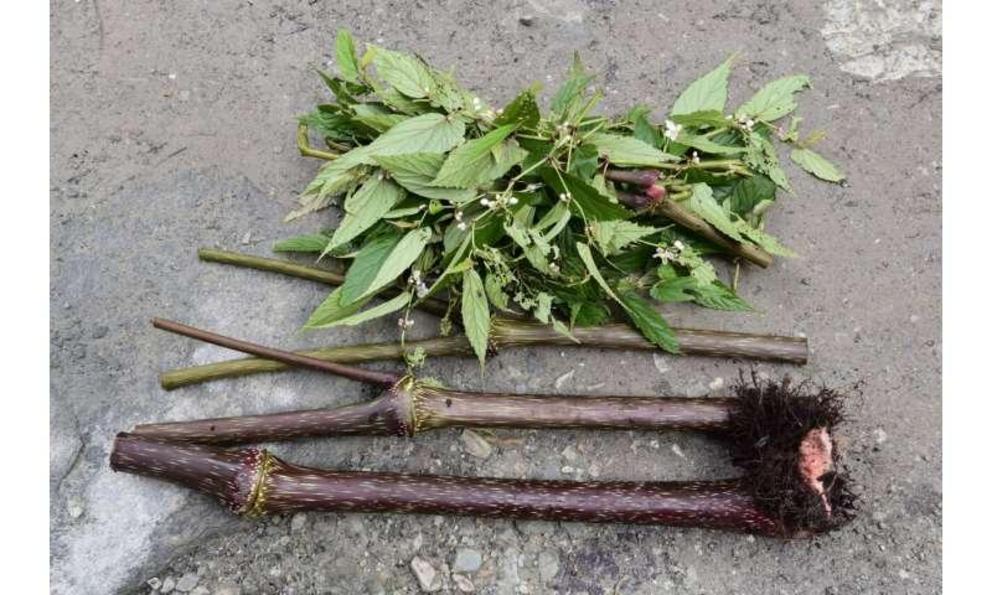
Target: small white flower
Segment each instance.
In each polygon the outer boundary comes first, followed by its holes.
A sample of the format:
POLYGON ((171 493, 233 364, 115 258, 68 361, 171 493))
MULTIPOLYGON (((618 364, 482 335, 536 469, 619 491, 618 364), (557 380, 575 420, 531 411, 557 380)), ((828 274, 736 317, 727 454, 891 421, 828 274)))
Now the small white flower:
POLYGON ((673 246, 676 250, 680 252, 684 250, 685 247, 683 243, 679 240, 675 240, 673 244, 673 246))
POLYGON ((467 225, 464 221, 457 223, 457 228, 461 231, 466 231, 467 229, 467 225))
POLYGON ((406 317, 401 317, 403 318, 398 319, 398 326, 402 329, 409 329, 414 325, 415 321, 411 319, 406 317))
POLYGON ((691 159, 694 164, 699 164, 700 160, 698 152, 694 150, 691 154, 691 159))
POLYGON ((482 198, 479 203, 483 206, 488 207, 492 204, 490 200, 486 198, 482 198))
POLYGON ((511 196, 508 200, 508 202, 511 206, 519 203, 519 199, 515 196, 511 196))
MULTIPOLYGON (((428 294, 429 290, 426 284, 422 280, 415 286, 415 291, 418 298, 422 298, 428 294)), ((413 322, 411 319, 411 324, 413 322)))
POLYGON ((653 257, 661 260, 663 264, 667 264, 667 263, 676 259, 677 255, 668 249, 667 247, 661 246, 657 247, 653 257))
POLYGON ((476 110, 480 108, 482 104, 481 99, 477 96, 473 98, 472 102, 473 106, 476 110))
POLYGON ((551 262, 553 263, 549 263, 548 267, 551 272, 555 274, 557 274, 560 272, 560 268, 558 264, 551 262))
POLYGON ((673 141, 677 140, 678 137, 682 129, 681 125, 677 124, 671 120, 666 119, 664 125, 665 129, 664 134, 665 137, 673 141))
POLYGON ((559 194, 559 198, 562 202, 566 202, 571 199, 571 193, 569 192, 566 192, 559 194))
POLYGON ((457 221, 462 221, 463 217, 463 215, 462 211, 458 210, 456 210, 454 214, 454 219, 457 221))

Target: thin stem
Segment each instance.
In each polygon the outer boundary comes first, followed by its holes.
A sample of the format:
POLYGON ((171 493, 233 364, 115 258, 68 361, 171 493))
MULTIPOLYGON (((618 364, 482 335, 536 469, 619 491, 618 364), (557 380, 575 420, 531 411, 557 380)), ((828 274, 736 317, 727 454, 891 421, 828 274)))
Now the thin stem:
MULTIPOLYGON (((344 284, 344 276, 327 270, 311 266, 307 266, 287 261, 216 249, 202 248, 197 251, 201 261, 227 264, 264 271, 273 272, 336 286, 344 284)), ((448 308, 447 302, 434 298, 428 298, 417 301, 416 308, 440 316, 444 316, 448 308)), ((384 297, 389 298, 397 295, 403 291, 394 287, 387 287, 380 293, 384 297)))
POLYGON ((152 320, 153 326, 159 329, 268 359, 277 361, 296 367, 307 368, 330 373, 361 382, 391 386, 398 382, 403 376, 391 373, 373 371, 338 363, 330 362, 296 353, 267 347, 241 340, 228 337, 173 321, 156 318, 152 320))
POLYGON ((312 148, 310 145, 307 124, 301 122, 298 126, 296 139, 299 152, 302 156, 318 158, 324 160, 333 160, 339 158, 338 154, 312 148))
POLYGON ((793 536, 780 522, 767 513, 738 480, 695 482, 595 482, 549 481, 338 471, 303 467, 286 463, 263 450, 230 451, 204 446, 174 443, 120 433, 115 441, 111 456, 111 469, 167 480, 215 496, 235 512, 249 516, 290 513, 295 511, 390 512, 469 515, 491 517, 572 521, 639 523, 733 530, 776 536, 793 536))
POLYGON ((762 249, 751 244, 738 242, 726 236, 705 220, 683 206, 676 200, 678 194, 674 195, 668 199, 654 199, 646 194, 618 192, 618 199, 621 203, 636 209, 643 209, 662 216, 730 252, 764 268, 768 267, 772 262, 772 256, 762 249))

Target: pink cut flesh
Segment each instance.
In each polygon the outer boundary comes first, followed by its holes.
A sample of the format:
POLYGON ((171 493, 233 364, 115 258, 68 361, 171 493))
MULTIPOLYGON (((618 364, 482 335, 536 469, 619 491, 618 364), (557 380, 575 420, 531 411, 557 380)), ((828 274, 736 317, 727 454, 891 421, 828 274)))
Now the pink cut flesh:
POLYGON ((799 447, 799 471, 805 484, 812 490, 820 496, 826 513, 829 517, 831 513, 831 506, 821 478, 832 469, 832 441, 827 428, 816 428, 809 431, 802 440, 799 447))

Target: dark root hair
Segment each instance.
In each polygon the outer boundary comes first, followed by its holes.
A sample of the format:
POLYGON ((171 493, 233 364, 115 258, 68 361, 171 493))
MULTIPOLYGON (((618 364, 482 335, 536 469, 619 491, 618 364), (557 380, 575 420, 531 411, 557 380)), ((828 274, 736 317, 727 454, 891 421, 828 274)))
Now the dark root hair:
POLYGON ((739 398, 730 420, 728 435, 734 463, 745 470, 744 486, 767 513, 779 521, 787 535, 800 536, 824 532, 837 528, 853 518, 857 502, 845 470, 840 464, 836 442, 832 446, 832 470, 820 477, 832 512, 826 512, 821 496, 806 484, 799 470, 800 444, 811 430, 824 427, 833 436, 834 428, 845 420, 842 403, 845 397, 834 390, 805 381, 795 384, 787 377, 780 382, 760 380, 753 370, 749 378, 742 372, 734 390, 739 398))

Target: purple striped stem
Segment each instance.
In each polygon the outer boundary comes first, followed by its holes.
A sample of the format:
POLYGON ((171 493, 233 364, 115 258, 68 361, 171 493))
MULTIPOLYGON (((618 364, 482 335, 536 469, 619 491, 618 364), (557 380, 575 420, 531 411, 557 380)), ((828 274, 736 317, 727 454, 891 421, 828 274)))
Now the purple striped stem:
POLYGON ((746 480, 691 482, 579 482, 481 478, 328 470, 292 465, 260 449, 229 451, 207 446, 176 443, 120 433, 114 443, 110 461, 112 470, 164 479, 215 497, 234 512, 252 517, 306 511, 425 513, 525 519, 654 524, 739 531, 777 537, 802 537, 834 527, 828 523, 792 524, 771 514, 770 509, 749 491, 746 480))

